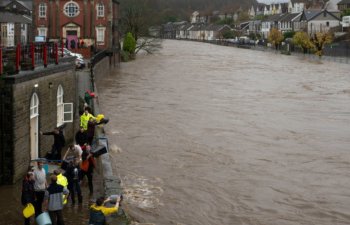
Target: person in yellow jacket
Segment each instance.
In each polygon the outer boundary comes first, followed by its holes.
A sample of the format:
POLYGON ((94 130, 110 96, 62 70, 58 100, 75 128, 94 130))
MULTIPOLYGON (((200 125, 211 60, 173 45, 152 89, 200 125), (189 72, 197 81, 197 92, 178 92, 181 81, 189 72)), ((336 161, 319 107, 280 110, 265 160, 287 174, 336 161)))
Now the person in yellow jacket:
POLYGON ((114 206, 112 207, 108 207, 104 206, 106 203, 111 201, 110 197, 105 200, 105 198, 103 197, 101 197, 97 199, 95 204, 93 204, 90 208, 90 212, 89 225, 104 225, 106 221, 105 216, 107 216, 109 215, 117 212, 119 208, 119 204, 121 200, 121 199, 119 196, 116 200, 116 202, 114 206))
POLYGON ((82 127, 86 132, 88 125, 88 121, 89 123, 90 118, 94 118, 95 120, 95 117, 91 114, 89 112, 88 107, 87 109, 86 107, 84 112, 80 117, 80 127, 82 127))
MULTIPOLYGON (((57 179, 57 184, 62 186, 67 189, 68 185, 68 181, 66 177, 64 176, 60 170, 54 170, 54 174, 56 175, 57 179)), ((67 197, 65 196, 63 196, 64 201, 63 204, 67 204, 67 197)))

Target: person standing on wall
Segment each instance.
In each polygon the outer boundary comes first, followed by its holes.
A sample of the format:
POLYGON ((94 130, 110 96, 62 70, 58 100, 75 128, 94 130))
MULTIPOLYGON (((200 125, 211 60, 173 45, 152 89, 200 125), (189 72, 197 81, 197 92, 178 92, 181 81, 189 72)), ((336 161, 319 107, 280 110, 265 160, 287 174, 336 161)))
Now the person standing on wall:
POLYGON ((45 193, 45 210, 48 210, 52 223, 52 225, 64 225, 63 214, 62 216, 63 203, 66 199, 69 193, 68 189, 65 188, 61 185, 57 184, 57 176, 52 174, 51 179, 51 183, 47 189, 45 193))
POLYGON ((46 176, 46 172, 42 166, 42 162, 38 160, 37 164, 37 168, 35 168, 33 172, 34 178, 35 183, 34 181, 35 200, 36 198, 34 206, 35 208, 35 215, 36 217, 42 213, 42 206, 45 194, 45 191, 47 187, 46 176))
MULTIPOLYGON (((34 175, 32 171, 30 170, 29 169, 26 175, 23 180, 22 185, 22 189, 21 202, 23 206, 26 206, 28 204, 36 205, 35 204, 35 200, 34 179, 34 175)), ((30 218, 25 218, 24 225, 30 225, 30 218)))
POLYGON ((52 131, 50 132, 39 132, 43 135, 53 135, 54 137, 54 142, 52 146, 50 159, 59 160, 61 160, 61 156, 62 148, 64 147, 65 143, 65 137, 64 137, 62 129, 61 129, 57 127, 52 131))

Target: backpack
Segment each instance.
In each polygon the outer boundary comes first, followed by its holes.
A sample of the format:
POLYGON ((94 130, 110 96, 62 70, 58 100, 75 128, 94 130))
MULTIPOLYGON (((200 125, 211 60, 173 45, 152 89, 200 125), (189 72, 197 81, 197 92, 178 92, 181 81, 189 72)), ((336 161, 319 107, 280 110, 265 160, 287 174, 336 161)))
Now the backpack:
POLYGON ((105 219, 105 215, 101 212, 103 211, 98 210, 90 209, 90 214, 89 225, 105 225, 106 223, 105 219))

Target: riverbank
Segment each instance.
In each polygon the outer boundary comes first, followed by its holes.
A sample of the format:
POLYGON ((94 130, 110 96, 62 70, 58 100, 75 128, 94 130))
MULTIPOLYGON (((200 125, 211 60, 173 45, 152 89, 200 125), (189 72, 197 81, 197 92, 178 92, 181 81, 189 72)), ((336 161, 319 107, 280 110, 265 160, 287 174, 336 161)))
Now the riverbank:
MULTIPOLYGON (((88 69, 80 71, 77 71, 78 93, 81 103, 84 98, 86 90, 94 91, 96 97, 92 99, 91 105, 92 107, 93 113, 95 116, 99 114, 106 114, 100 110, 98 90, 98 82, 103 79, 110 74, 117 72, 116 68, 113 64, 110 57, 106 56, 104 57, 96 56, 100 58, 97 62, 94 63, 93 68, 88 69)), ((121 184, 119 177, 114 174, 117 174, 113 171, 110 159, 108 140, 108 137, 105 133, 104 126, 108 126, 108 124, 103 126, 97 126, 95 130, 95 139, 98 145, 104 145, 107 149, 108 152, 98 157, 97 164, 98 179, 100 180, 102 192, 103 196, 107 197, 113 195, 122 195, 122 189, 121 184)), ((119 225, 125 225, 130 223, 129 219, 122 206, 121 207, 117 214, 107 217, 108 224, 119 225)))
POLYGON ((319 60, 324 61, 342 63, 349 64, 350 62, 350 52, 348 48, 347 52, 348 50, 348 57, 335 56, 329 55, 324 55, 321 57, 311 53, 304 54, 300 52, 294 51, 287 51, 282 49, 276 50, 274 48, 261 45, 245 44, 234 43, 224 40, 215 40, 211 41, 201 40, 179 39, 176 39, 174 40, 187 41, 204 43, 208 43, 216 45, 246 49, 254 50, 258 51, 275 52, 275 53, 289 55, 298 57, 302 57, 308 60, 321 61, 319 60))

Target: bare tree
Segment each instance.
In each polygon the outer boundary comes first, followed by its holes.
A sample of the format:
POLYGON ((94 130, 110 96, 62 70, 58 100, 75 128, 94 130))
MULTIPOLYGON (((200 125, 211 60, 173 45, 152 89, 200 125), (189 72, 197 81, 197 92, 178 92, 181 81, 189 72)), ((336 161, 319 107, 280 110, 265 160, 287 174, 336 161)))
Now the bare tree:
POLYGON ((160 39, 155 38, 141 37, 137 42, 137 44, 135 52, 136 54, 140 51, 144 51, 149 54, 152 54, 158 51, 162 48, 162 40, 160 39))

